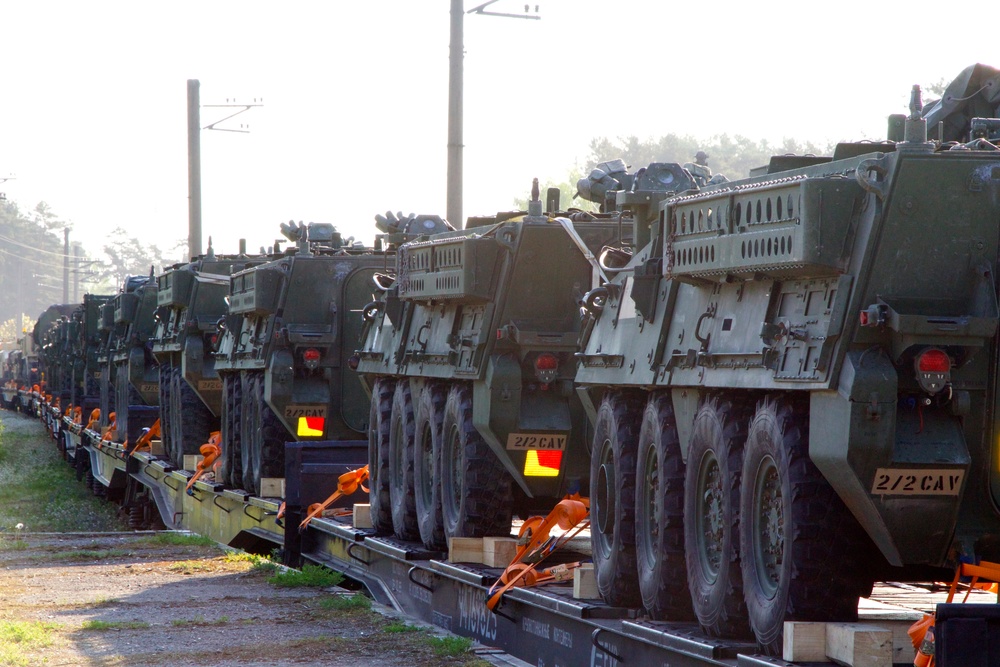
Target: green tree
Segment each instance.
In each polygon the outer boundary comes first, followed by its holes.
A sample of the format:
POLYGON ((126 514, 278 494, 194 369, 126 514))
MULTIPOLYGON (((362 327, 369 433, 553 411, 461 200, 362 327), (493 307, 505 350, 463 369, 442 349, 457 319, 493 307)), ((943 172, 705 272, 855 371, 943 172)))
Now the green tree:
POLYGON ((61 229, 65 224, 45 202, 39 203, 32 214, 24 213, 14 201, 0 199, 0 321, 15 320, 19 314, 36 316, 53 303, 60 301, 62 297, 61 277, 64 257, 61 229))
MULTIPOLYGON (((127 276, 148 275, 152 269, 155 275, 161 273, 164 266, 175 264, 178 260, 168 256, 155 244, 148 244, 135 237, 129 237, 127 231, 119 227, 114 230, 111 235, 113 240, 102 248, 104 259, 95 267, 96 283, 94 291, 100 293, 112 293, 117 291, 127 276)), ((182 246, 178 243, 169 253, 173 254, 182 246)))

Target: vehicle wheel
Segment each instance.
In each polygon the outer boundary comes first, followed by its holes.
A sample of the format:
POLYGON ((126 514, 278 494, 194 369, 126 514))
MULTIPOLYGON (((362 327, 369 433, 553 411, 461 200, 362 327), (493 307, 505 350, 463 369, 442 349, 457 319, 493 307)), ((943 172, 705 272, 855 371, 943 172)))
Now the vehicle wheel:
POLYGON ((377 535, 392 535, 393 529, 389 482, 389 430, 395 382, 387 378, 379 378, 373 386, 368 428, 369 494, 370 510, 372 525, 377 535))
POLYGON ((435 472, 440 467, 434 455, 442 450, 441 440, 444 409, 448 393, 446 384, 427 383, 421 391, 416 409, 414 446, 415 456, 414 479, 418 525, 421 540, 429 550, 447 549, 442 513, 441 486, 435 472))
POLYGON ((590 480, 592 553, 599 594, 609 605, 624 607, 639 606, 641 599, 638 582, 635 542, 636 459, 642 407, 640 394, 614 391, 606 394, 599 407, 591 452, 590 480))
POLYGON ((240 379, 243 389, 241 397, 240 422, 240 431, 241 435, 240 444, 241 470, 242 474, 239 486, 251 494, 256 494, 254 480, 259 478, 259 464, 260 456, 258 448, 259 444, 254 438, 254 430, 259 420, 257 413, 261 407, 254 391, 256 377, 254 373, 240 372, 240 379))
POLYGON ((171 397, 171 386, 172 368, 170 364, 161 364, 159 368, 159 392, 160 438, 164 448, 164 452, 171 462, 175 462, 176 455, 173 449, 173 441, 171 427, 172 412, 171 397))
POLYGON ((224 484, 234 487, 240 487, 242 483, 242 467, 240 443, 241 435, 241 423, 240 419, 242 404, 241 377, 237 374, 227 373, 222 375, 223 391, 223 399, 220 414, 222 450, 220 473, 224 484))
POLYGON ((127 438, 128 428, 128 410, 130 394, 128 379, 127 367, 122 367, 117 374, 116 379, 116 389, 115 393, 116 399, 116 434, 114 438, 114 442, 122 442, 127 438))
POLYGON ((745 408, 726 399, 712 398, 702 403, 695 418, 686 469, 684 515, 685 551, 689 587, 694 611, 704 631, 714 637, 747 637, 748 630, 746 606, 744 602, 738 545, 740 480, 748 415, 745 408))
POLYGON ((436 476, 440 485, 443 524, 446 537, 510 536, 513 502, 510 476, 474 427, 471 388, 464 384, 455 384, 449 391, 445 405, 442 426, 441 451, 433 455, 437 463, 436 476))
POLYGON ((874 577, 865 575, 864 554, 869 553, 867 537, 841 500, 808 457, 808 405, 783 398, 762 400, 749 427, 742 476, 740 540, 744 594, 752 630, 762 651, 774 656, 781 652, 784 620, 815 621, 856 621, 858 597, 870 591, 874 577))
POLYGON ((264 400, 264 379, 262 374, 256 373, 249 376, 246 387, 246 395, 250 396, 244 403, 244 408, 250 408, 251 412, 247 421, 249 429, 244 431, 243 448, 243 467, 244 489, 260 496, 262 478, 284 477, 284 445, 288 437, 284 427, 264 400))
POLYGON ((651 395, 643 413, 637 456, 635 514, 636 551, 638 579, 643 605, 655 620, 693 620, 693 612, 685 572, 684 529, 684 486, 685 472, 670 393, 658 392, 651 395))
POLYGON ((414 540, 419 538, 415 500, 414 479, 414 437, 415 427, 411 391, 408 381, 396 382, 393 397, 389 430, 389 480, 392 522, 395 535, 404 540, 414 540))
POLYGON ((204 404, 190 385, 182 376, 178 369, 177 377, 171 392, 171 399, 174 405, 175 413, 175 419, 172 425, 174 438, 177 444, 178 452, 182 463, 184 455, 200 454, 200 446, 207 443, 211 433, 219 428, 217 420, 204 404))

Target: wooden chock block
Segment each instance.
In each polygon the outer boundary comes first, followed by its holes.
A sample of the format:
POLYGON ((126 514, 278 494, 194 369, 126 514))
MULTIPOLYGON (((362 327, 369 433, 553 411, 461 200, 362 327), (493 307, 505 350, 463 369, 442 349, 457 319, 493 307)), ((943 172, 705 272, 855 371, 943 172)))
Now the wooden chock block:
POLYGON ((517 539, 509 537, 485 537, 483 540, 483 564, 489 567, 500 568, 506 568, 514 558, 517 552, 517 539))
POLYGON ((183 457, 183 470, 193 471, 197 470, 197 466, 203 459, 203 455, 193 455, 189 454, 183 457))
POLYGON ((454 562, 483 563, 483 538, 474 538, 452 537, 449 542, 449 561, 454 562))
POLYGON ((576 599, 596 599, 600 598, 596 581, 596 575, 593 563, 585 563, 573 571, 573 597, 576 599))
POLYGON ((826 623, 817 622, 785 621, 783 631, 783 660, 791 662, 826 662, 826 623))
POLYGON ((828 658, 839 664, 849 667, 892 667, 893 645, 892 630, 875 625, 859 623, 826 623, 826 654, 828 658))
POLYGON ((162 441, 157 439, 150 442, 150 454, 153 456, 164 456, 165 452, 162 441))
POLYGON ((370 509, 370 504, 353 504, 353 517, 352 522, 354 528, 372 528, 372 525, 370 509))
POLYGON ((285 478, 271 478, 261 477, 261 497, 268 498, 285 498, 285 478))

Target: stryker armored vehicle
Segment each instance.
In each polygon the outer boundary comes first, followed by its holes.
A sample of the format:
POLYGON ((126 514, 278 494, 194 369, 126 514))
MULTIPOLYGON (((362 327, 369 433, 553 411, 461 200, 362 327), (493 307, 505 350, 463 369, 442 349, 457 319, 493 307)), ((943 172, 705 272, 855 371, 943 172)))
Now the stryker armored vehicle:
MULTIPOLYGON (((637 224, 651 224, 652 239, 619 252, 634 253, 615 276, 582 299, 588 313, 576 377, 579 394, 595 429, 590 468, 593 555, 600 593, 609 604, 644 607, 658 621, 695 617, 709 635, 731 637, 753 635, 765 652, 779 652, 784 620, 842 620, 856 617, 858 597, 868 594, 875 578, 946 577, 958 558, 997 560, 1000 541, 1000 469, 997 465, 997 262, 1000 257, 1000 120, 972 118, 979 108, 996 116, 1000 74, 968 70, 926 114, 915 87, 908 116, 891 116, 889 142, 839 144, 832 157, 779 156, 747 178, 669 197, 637 224)), ((626 209, 638 193, 618 193, 617 203, 626 209)))
POLYGON ((148 277, 136 276, 127 278, 122 289, 104 307, 102 316, 106 323, 110 316, 112 322, 107 344, 106 374, 102 374, 102 425, 107 425, 110 413, 115 412, 115 441, 134 444, 142 428, 150 426, 157 411, 146 408, 158 406, 159 396, 158 370, 148 342, 154 330, 157 293, 157 285, 152 273, 148 277), (134 423, 132 417, 142 414, 134 423))
MULTIPOLYGON (((622 216, 576 212, 575 221, 558 214, 558 189, 547 195, 549 215, 543 215, 536 178, 528 213, 514 212, 470 220, 465 230, 442 233, 403 244, 398 250, 395 275, 377 277, 381 298, 365 309, 365 334, 357 366, 373 396, 369 424, 369 484, 373 526, 382 534, 393 532, 401 539, 419 539, 430 549, 444 548, 447 538, 508 535, 513 514, 548 509, 564 496, 586 490, 588 472, 586 419, 572 386, 581 320, 578 303, 603 269, 594 256, 604 246, 622 238, 622 216)), ((689 175, 676 165, 665 165, 657 174, 677 192, 694 186, 689 175)), ((591 197, 601 202, 608 184, 595 183, 591 197)))
POLYGON ((296 440, 360 440, 364 433, 369 408, 364 389, 345 361, 355 349, 362 325, 360 311, 371 299, 373 275, 385 266, 384 254, 342 237, 333 225, 322 223, 282 224, 282 233, 297 245, 272 261, 231 273, 228 310, 218 344, 215 369, 222 379, 223 402, 221 408, 222 454, 221 481, 260 496, 263 478, 284 478, 284 442, 296 440))
POLYGON ((190 262, 169 267, 158 276, 156 329, 151 339, 151 349, 159 364, 160 420, 160 438, 164 444, 166 454, 176 466, 182 467, 184 455, 198 454, 200 446, 208 441, 211 432, 219 430, 222 407, 222 381, 215 369, 215 347, 218 335, 217 323, 226 313, 226 301, 229 293, 231 269, 244 269, 251 260, 243 251, 237 256, 215 256, 210 240, 208 253, 190 262))
POLYGON ((72 316, 73 327, 71 333, 72 343, 74 386, 74 394, 71 398, 73 404, 81 406, 87 415, 94 408, 100 406, 100 390, 101 370, 98 360, 98 355, 103 343, 100 328, 103 306, 111 300, 111 295, 88 294, 84 295, 83 304, 75 310, 72 316))

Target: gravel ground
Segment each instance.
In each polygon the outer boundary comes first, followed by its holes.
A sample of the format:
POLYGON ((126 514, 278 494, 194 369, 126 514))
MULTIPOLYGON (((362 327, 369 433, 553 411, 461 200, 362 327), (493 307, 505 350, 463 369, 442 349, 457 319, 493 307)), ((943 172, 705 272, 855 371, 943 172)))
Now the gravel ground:
MULTIPOLYGON (((127 532, 41 533, 15 529, 9 515, 2 515, 0 539, 0 665, 33 665, 227 667, 311 665, 341 666, 380 665, 405 667, 440 665, 488 665, 473 650, 444 655, 445 644, 457 638, 441 638, 434 629, 413 626, 384 609, 370 610, 367 597, 357 605, 337 604, 356 595, 338 588, 278 588, 252 560, 240 559, 215 546, 169 543, 160 535, 127 532)), ((52 475, 49 451, 60 464, 54 445, 36 421, 4 411, 0 416, 0 476, 29 483, 36 469, 52 475)), ((103 512, 100 525, 108 518, 106 503, 84 493, 75 503, 80 525, 91 525, 87 512, 103 512)), ((53 495, 21 499, 21 510, 36 526, 45 524, 43 508, 53 495)))

